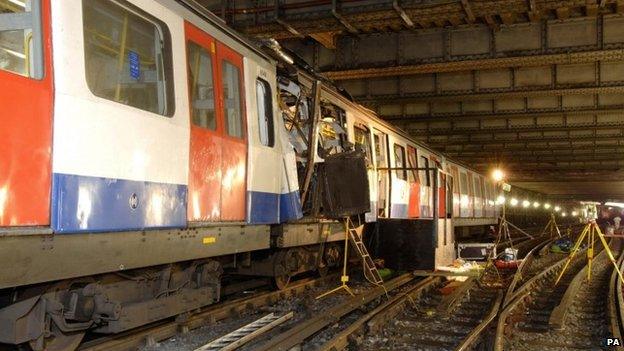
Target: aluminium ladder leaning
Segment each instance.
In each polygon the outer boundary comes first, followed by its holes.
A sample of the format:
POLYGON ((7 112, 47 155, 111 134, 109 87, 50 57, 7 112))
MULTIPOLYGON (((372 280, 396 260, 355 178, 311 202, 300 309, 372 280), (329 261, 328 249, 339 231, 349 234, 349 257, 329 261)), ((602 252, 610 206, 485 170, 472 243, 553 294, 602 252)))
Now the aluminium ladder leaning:
POLYGON ((359 255, 362 260, 363 264, 364 275, 367 280, 372 283, 379 286, 383 286, 383 280, 380 275, 376 267, 374 262, 371 257, 362 240, 362 238, 355 228, 354 224, 348 216, 345 221, 346 230, 348 230, 349 238, 352 244, 356 249, 359 255))

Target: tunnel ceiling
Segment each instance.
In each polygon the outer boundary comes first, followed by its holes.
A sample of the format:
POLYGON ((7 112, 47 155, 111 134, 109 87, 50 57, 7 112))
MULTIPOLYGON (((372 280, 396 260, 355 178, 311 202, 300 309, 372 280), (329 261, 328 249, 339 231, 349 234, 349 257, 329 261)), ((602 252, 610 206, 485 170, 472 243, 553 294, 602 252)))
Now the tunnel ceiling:
POLYGON ((285 1, 205 1, 206 5, 237 29, 253 37, 278 39, 283 45, 297 53, 312 66, 343 87, 359 102, 376 111, 383 117, 435 148, 482 171, 499 164, 506 168, 512 184, 558 196, 582 199, 624 199, 624 27, 624 1, 606 0, 555 1, 551 0, 511 0, 331 1, 285 1))

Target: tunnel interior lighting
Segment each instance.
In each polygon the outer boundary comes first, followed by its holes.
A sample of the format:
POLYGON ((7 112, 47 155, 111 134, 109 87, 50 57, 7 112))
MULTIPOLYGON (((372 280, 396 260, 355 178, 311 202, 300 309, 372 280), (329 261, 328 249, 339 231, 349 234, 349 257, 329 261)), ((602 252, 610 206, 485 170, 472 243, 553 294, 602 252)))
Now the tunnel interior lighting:
POLYGON ((540 205, 540 203, 536 201, 534 203, 533 201, 533 206, 534 208, 538 208, 540 205))
POLYGON ((566 212, 562 212, 561 215, 562 217, 566 217, 567 215, 567 213, 566 212))
POLYGON ((544 206, 545 209, 550 209, 551 207, 552 206, 548 203, 545 203, 544 206))
POLYGON ((578 214, 578 212, 576 211, 572 211, 571 214, 572 216, 576 217, 578 214))
POLYGON ((505 173, 500 169, 494 169, 492 172, 492 179, 497 182, 502 182, 505 177, 505 173))
POLYGON ((528 208, 530 206, 531 202, 527 200, 523 200, 522 204, 523 208, 528 208))
MULTIPOLYGON (((618 202, 606 202, 605 205, 608 206, 612 206, 617 207, 624 208, 624 203, 618 202)), ((611 209, 610 207, 609 209, 611 209)))
POLYGON ((519 201, 515 198, 512 198, 510 201, 510 205, 513 206, 517 206, 519 201))
POLYGON ((562 209, 558 206, 555 206, 554 209, 555 212, 558 212, 562 209))
POLYGON ((500 205, 504 204, 506 200, 505 196, 501 195, 497 197, 496 202, 499 206, 500 205))

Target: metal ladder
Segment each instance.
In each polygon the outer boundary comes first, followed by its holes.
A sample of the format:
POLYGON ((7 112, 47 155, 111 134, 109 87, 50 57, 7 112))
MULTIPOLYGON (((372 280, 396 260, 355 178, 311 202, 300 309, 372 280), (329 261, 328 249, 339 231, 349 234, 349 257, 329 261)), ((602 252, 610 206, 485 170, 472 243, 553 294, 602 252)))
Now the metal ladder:
POLYGON ((210 351, 217 350, 226 351, 233 350, 248 342, 252 339, 265 332, 293 317, 293 313, 289 312, 288 314, 281 316, 277 316, 272 313, 261 318, 234 331, 207 344, 195 349, 195 351, 210 351))
POLYGON ((348 216, 345 221, 346 230, 348 231, 350 241, 357 251, 362 260, 363 264, 364 275, 367 280, 372 283, 379 286, 383 286, 383 280, 380 275, 375 265, 373 260, 364 244, 360 235, 356 230, 355 226, 351 219, 348 216))

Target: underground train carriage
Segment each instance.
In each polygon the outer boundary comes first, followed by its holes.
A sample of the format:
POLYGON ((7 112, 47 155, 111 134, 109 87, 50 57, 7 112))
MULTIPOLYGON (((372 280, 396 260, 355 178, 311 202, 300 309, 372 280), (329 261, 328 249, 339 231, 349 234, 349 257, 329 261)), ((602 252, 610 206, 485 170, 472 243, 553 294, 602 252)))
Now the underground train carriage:
MULTIPOLYGON (((0 342, 11 344, 29 343, 33 349, 72 349, 88 328, 100 333, 117 333, 219 301, 222 272, 277 277, 281 286, 293 275, 318 268, 320 255, 327 267, 339 262, 340 248, 334 243, 344 237, 342 223, 320 221, 314 217, 297 222, 302 215, 296 157, 285 130, 276 99, 278 89, 274 63, 209 17, 200 18, 179 4, 166 1, 32 0, 17 8, 14 1, 0 0, 1 15, 21 15, 28 28, 9 32, 0 29, 0 48, 21 55, 3 54, 0 78, 10 88, 0 96, 7 127, 0 128, 2 147, 0 151, 0 225, 2 229, 0 256, 4 258, 0 271, 0 342), (30 44, 20 47, 20 38, 30 44)), ((370 175, 370 218, 416 218, 433 214, 433 200, 442 190, 432 191, 431 173, 409 173, 406 169, 444 163, 442 157, 411 141, 401 133, 326 87, 321 96, 334 111, 331 117, 342 116, 336 106, 344 106, 348 139, 354 135, 350 127, 356 117, 366 123, 370 160, 378 168, 405 168, 394 172, 381 171, 370 175), (414 149, 407 161, 400 148, 414 149)))

